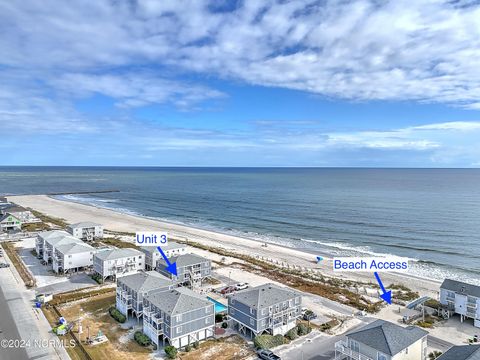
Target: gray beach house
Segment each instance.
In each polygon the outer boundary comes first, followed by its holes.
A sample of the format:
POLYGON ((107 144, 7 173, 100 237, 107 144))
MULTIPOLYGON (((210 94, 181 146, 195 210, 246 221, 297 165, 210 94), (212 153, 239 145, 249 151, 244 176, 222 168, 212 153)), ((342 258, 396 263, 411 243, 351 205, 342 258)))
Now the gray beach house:
POLYGON ((194 343, 214 336, 215 316, 214 304, 207 299, 186 288, 177 288, 167 292, 153 293, 144 297, 143 304, 143 331, 155 344, 160 345, 160 340, 163 345, 169 344, 177 348, 181 348, 194 343))
POLYGON ((461 322, 468 318, 473 319, 473 325, 480 328, 480 286, 470 284, 463 282, 450 279, 445 279, 440 288, 440 302, 442 306, 441 312, 444 318, 448 318, 454 314, 459 314, 461 322))
POLYGON ((174 288, 175 286, 171 279, 167 278, 155 271, 151 271, 147 272, 140 272, 130 275, 120 277, 117 281, 116 296, 116 308, 127 317, 132 316, 139 320, 143 314, 143 298, 147 295, 156 292, 168 291, 174 288))
POLYGON ((166 263, 164 259, 158 260, 156 270, 162 274, 170 278, 180 284, 184 284, 193 287, 200 285, 205 278, 211 276, 211 261, 198 255, 192 254, 183 254, 185 255, 174 256, 169 259, 170 263, 176 263, 177 269, 177 274, 176 276, 166 270, 166 263))
POLYGON ((295 327, 297 318, 301 315, 301 308, 302 298, 300 293, 290 289, 281 287, 273 284, 267 284, 238 292, 228 297, 228 314, 230 318, 231 326, 236 329, 241 333, 252 338, 265 332, 274 335, 280 334, 284 335, 289 330, 295 327))
POLYGON ((352 331, 346 334, 346 339, 335 343, 335 360, 427 360, 427 338, 428 332, 415 326, 402 327, 396 324, 381 320, 377 320, 357 330, 352 331))

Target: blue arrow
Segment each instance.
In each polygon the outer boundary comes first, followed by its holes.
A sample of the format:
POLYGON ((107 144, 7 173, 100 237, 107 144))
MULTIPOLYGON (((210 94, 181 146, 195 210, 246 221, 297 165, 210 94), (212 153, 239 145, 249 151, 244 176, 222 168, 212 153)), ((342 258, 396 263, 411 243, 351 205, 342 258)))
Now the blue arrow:
POLYGON ((176 276, 177 276, 177 269, 176 262, 172 263, 171 264, 169 260, 167 257, 164 252, 159 245, 157 248, 160 253, 165 261, 167 265, 165 269, 172 274, 176 276))
POLYGON ((319 256, 315 257, 317 258, 317 263, 320 263, 323 259, 323 257, 319 256))
POLYGON ((390 305, 392 303, 391 296, 391 291, 386 291, 386 290, 377 272, 374 272, 374 274, 377 280, 382 291, 382 294, 379 296, 390 305))

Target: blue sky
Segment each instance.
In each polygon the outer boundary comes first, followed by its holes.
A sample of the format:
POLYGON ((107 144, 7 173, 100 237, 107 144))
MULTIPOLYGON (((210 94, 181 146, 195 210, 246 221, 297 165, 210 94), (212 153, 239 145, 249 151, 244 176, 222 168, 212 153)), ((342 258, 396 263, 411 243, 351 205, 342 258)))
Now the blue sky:
POLYGON ((359 166, 404 167, 480 167, 480 6, 474 1, 315 1, 307 0, 285 1, 60 1, 27 2, 0 0, 0 147, 3 165, 242 166, 359 166))

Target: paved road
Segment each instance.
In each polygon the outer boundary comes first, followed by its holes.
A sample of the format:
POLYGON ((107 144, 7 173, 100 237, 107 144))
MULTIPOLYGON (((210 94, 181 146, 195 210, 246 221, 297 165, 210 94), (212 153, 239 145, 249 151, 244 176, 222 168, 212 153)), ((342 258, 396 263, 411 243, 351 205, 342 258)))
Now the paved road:
MULTIPOLYGON (((2 343, 6 340, 21 340, 19 333, 11 313, 9 310, 8 305, 1 287, 0 288, 0 332, 0 343, 2 343)), ((24 348, 5 348, 2 346, 0 346, 0 359, 5 360, 23 360, 28 359, 27 353, 24 348)), ((9 269, 0 269, 0 271, 9 271, 9 269)))
POLYGON ((434 336, 428 334, 427 338, 428 346, 431 347, 435 348, 443 352, 447 351, 450 347, 454 346, 455 345, 451 343, 434 336))

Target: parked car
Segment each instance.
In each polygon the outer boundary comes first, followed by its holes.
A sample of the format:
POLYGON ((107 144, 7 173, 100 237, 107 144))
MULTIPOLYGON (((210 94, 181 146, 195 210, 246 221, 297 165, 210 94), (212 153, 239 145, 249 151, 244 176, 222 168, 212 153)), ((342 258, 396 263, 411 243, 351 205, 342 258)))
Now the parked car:
POLYGON ((316 314, 312 311, 307 309, 304 313, 303 311, 303 320, 308 321, 310 321, 317 318, 317 314, 316 314))
POLYGON ((268 350, 259 350, 258 349, 257 354, 260 359, 269 360, 281 360, 281 358, 277 355, 275 355, 272 351, 268 350))
POLYGON ((0 268, 6 268, 10 267, 10 264, 6 263, 0 263, 0 268))
POLYGON ((235 291, 235 287, 233 286, 228 286, 220 290, 220 293, 224 295, 227 294, 229 294, 235 291))
POLYGON ((235 290, 238 290, 236 291, 247 289, 249 287, 248 283, 239 283, 235 285, 235 290))

